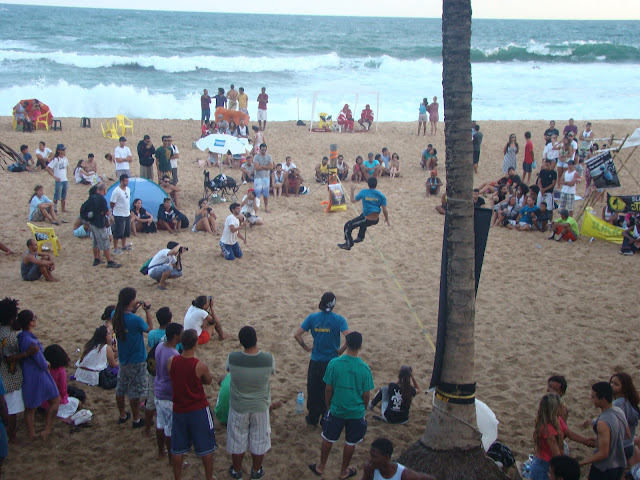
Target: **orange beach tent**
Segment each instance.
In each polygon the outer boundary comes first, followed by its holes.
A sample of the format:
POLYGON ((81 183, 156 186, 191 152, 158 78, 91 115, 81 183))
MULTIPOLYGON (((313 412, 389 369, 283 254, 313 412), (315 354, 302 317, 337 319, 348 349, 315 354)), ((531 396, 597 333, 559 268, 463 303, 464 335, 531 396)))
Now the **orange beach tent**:
POLYGON ((215 117, 211 118, 212 121, 217 121, 219 114, 222 114, 225 121, 230 122, 232 119, 236 125, 239 125, 239 121, 242 117, 246 126, 249 126, 249 122, 250 118, 249 115, 244 113, 240 111, 232 110, 221 107, 217 107, 215 111, 215 117))

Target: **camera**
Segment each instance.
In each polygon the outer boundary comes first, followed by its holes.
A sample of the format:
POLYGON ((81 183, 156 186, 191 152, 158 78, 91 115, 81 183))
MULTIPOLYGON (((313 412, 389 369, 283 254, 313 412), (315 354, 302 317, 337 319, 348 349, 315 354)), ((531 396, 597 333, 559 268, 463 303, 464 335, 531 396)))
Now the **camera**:
POLYGON ((207 209, 208 212, 211 212, 212 210, 211 206, 210 208, 209 206, 207 209))
POLYGON ((180 248, 178 252, 178 253, 182 253, 187 251, 189 250, 188 247, 180 247, 180 248))

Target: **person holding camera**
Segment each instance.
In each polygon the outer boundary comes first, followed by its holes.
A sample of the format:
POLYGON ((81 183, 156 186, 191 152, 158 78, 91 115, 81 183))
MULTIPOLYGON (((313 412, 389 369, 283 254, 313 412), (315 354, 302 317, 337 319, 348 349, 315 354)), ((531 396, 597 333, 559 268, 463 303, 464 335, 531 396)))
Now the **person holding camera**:
POLYGON ((158 282, 158 290, 167 290, 166 281, 171 278, 177 278, 182 276, 182 269, 181 254, 189 249, 174 241, 167 242, 167 248, 161 250, 153 257, 149 263, 148 272, 148 276, 158 282))
POLYGON ((244 217, 251 227, 263 224, 263 219, 257 215, 258 213, 260 205, 260 199, 256 197, 255 190, 251 188, 247 190, 247 195, 244 196, 241 203, 241 213, 244 217))
POLYGON ((246 238, 241 234, 239 232, 243 223, 246 221, 244 216, 240 213, 241 205, 235 202, 229 206, 231 214, 226 218, 223 233, 220 240, 221 254, 226 260, 233 260, 236 258, 242 258, 243 255, 240 246, 237 241, 237 237, 240 237, 246 245, 246 238))
POLYGON ((153 319, 150 311, 151 303, 138 301, 136 297, 136 289, 129 287, 120 290, 117 304, 112 316, 112 325, 118 341, 118 359, 120 365, 115 393, 117 406, 120 414, 118 424, 124 424, 133 415, 133 428, 144 428, 145 422, 140 415, 140 399, 147 394, 147 373, 146 362, 147 352, 145 346, 143 334, 153 329, 153 319), (129 397, 131 413, 125 411, 125 395, 129 397), (141 306, 145 312, 146 320, 135 314, 141 306))
POLYGON ((198 296, 192 303, 184 317, 184 330, 193 329, 198 333, 198 344, 201 345, 208 343, 215 331, 218 335, 220 341, 224 340, 227 336, 222 329, 220 321, 213 309, 213 300, 212 296, 198 296))
POLYGON ((207 198, 201 198, 198 203, 198 208, 195 213, 195 217, 192 229, 194 232, 201 231, 205 231, 214 236, 219 235, 216 223, 217 217, 210 206, 207 198))

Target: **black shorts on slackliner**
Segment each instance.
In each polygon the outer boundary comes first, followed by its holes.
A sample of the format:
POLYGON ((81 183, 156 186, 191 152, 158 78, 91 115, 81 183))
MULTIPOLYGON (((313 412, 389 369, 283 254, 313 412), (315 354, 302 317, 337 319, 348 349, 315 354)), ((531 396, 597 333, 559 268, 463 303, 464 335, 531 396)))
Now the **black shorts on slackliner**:
POLYGON ((473 153, 473 164, 477 164, 479 163, 480 155, 480 151, 478 150, 479 151, 474 150, 473 153))

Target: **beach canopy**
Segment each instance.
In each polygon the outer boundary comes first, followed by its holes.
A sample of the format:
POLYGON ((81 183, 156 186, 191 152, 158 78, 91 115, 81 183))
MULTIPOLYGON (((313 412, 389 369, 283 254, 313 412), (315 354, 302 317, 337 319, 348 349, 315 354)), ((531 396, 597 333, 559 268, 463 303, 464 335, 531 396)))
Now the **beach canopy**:
MULTIPOLYGON (((142 200, 142 205, 153 218, 157 221, 157 215, 160 206, 163 202, 164 198, 170 197, 159 185, 152 181, 145 178, 134 177, 129 179, 129 186, 131 192, 130 199, 130 207, 132 208, 134 200, 138 198, 142 200)), ((119 182, 112 184, 108 190, 106 196, 107 201, 109 202, 114 189, 118 187, 119 182)))
POLYGON ((41 115, 47 114, 46 120, 50 128, 53 121, 53 116, 48 105, 36 99, 21 100, 18 102, 22 104, 27 101, 26 111, 30 114, 33 107, 36 101, 38 101, 41 107, 41 115))
POLYGON ((246 126, 248 126, 250 119, 249 115, 243 112, 237 110, 233 110, 227 109, 223 107, 217 107, 211 120, 217 122, 218 120, 218 115, 222 115, 224 120, 228 122, 233 120, 237 126, 239 123, 240 119, 243 119, 246 126))
POLYGON ((238 138, 231 135, 223 134, 211 134, 196 141, 196 147, 203 151, 209 150, 211 153, 226 154, 229 150, 232 155, 240 155, 244 154, 251 149, 248 140, 244 138, 238 138))

